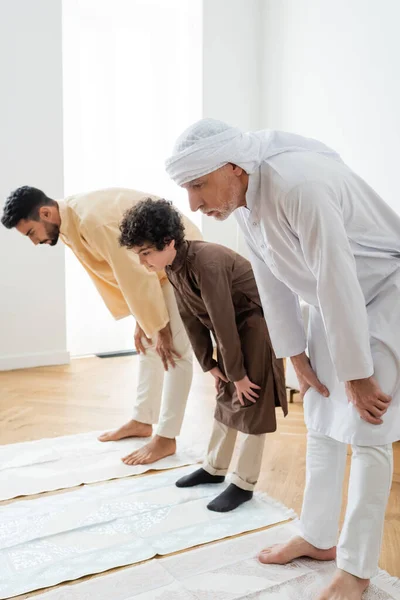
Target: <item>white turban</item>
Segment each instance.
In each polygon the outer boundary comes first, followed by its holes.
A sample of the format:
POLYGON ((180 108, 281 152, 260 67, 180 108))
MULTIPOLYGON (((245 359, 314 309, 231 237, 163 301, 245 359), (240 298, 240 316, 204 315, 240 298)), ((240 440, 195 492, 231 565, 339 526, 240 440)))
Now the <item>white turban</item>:
POLYGON ((172 155, 165 163, 168 174, 179 186, 214 171, 228 163, 234 164, 243 168, 246 173, 251 174, 265 161, 273 156, 284 152, 303 151, 314 152, 330 156, 337 160, 341 160, 338 154, 324 144, 313 139, 303 137, 299 135, 270 130, 244 133, 237 128, 232 127, 221 121, 210 119, 202 119, 186 129, 176 141, 172 155))

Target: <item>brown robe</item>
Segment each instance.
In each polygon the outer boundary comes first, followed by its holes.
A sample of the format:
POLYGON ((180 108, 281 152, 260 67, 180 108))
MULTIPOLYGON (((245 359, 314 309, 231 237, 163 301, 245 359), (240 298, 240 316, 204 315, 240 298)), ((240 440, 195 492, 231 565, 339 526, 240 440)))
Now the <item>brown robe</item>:
POLYGON ((220 391, 217 395, 216 420, 232 428, 248 434, 262 434, 276 430, 275 406, 281 406, 286 416, 287 404, 283 361, 276 359, 271 343, 251 265, 246 259, 224 246, 198 241, 187 241, 179 249, 172 265, 165 270, 174 289, 180 313, 198 361, 205 373, 217 365, 230 381, 221 385, 220 391), (244 397, 245 406, 241 406, 233 382, 241 380, 246 374, 253 383, 261 386, 257 403, 252 403, 244 397), (213 357, 213 347, 210 331, 216 341, 218 364, 213 357))

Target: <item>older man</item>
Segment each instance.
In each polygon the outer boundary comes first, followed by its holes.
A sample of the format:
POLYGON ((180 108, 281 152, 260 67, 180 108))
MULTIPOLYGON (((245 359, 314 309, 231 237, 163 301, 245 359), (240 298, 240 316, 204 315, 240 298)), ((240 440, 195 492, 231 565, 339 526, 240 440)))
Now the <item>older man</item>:
POLYGON ((392 479, 392 443, 400 438, 400 336, 400 219, 369 186, 348 167, 335 152, 318 141, 276 131, 245 133, 220 121, 205 119, 193 125, 181 135, 166 166, 171 177, 188 191, 191 208, 223 220, 234 211, 246 239, 276 357, 291 357, 304 395, 305 417, 308 429, 307 479, 300 525, 300 536, 283 545, 263 550, 258 558, 265 563, 286 563, 302 555, 327 561, 337 556, 337 574, 328 588, 323 591, 320 600, 359 600, 377 570, 386 506, 392 479), (345 522, 336 548, 347 443, 353 450, 349 492, 345 522), (299 296, 311 305, 308 341, 310 361, 305 353, 307 343, 299 306, 299 296))
MULTIPOLYGON (((104 433, 99 439, 104 442, 117 440, 128 437, 150 437, 153 432, 153 425, 158 422, 157 434, 139 450, 123 458, 123 462, 128 465, 152 463, 176 452, 176 437, 180 431, 192 378, 192 354, 190 344, 179 314, 173 290, 164 272, 152 273, 140 264, 138 257, 119 245, 119 225, 126 211, 148 195, 134 190, 114 188, 75 195, 59 201, 49 198, 42 190, 25 186, 14 191, 6 201, 1 223, 9 229, 15 228, 35 244, 55 245, 60 237, 65 244, 69 246, 90 276, 106 305, 116 320, 133 314, 136 321, 135 344, 140 354, 138 387, 131 420, 115 431, 104 433)), ((187 237, 191 239, 201 239, 201 235, 196 226, 187 219, 183 217, 187 237)))

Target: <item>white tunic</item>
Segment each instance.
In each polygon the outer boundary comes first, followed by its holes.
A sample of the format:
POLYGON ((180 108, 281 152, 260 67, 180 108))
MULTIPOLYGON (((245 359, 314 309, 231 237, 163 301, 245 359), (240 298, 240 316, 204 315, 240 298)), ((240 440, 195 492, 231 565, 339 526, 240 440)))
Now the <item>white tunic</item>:
POLYGON ((305 395, 304 402, 306 423, 308 427, 342 442, 363 445, 381 445, 400 440, 400 218, 366 183, 339 160, 311 152, 286 152, 268 159, 249 179, 247 206, 234 212, 246 239, 274 349, 278 357, 295 356, 308 348, 312 365, 322 383, 328 387, 330 394, 328 400, 311 388, 305 395), (384 392, 394 397, 381 425, 373 425, 362 420, 354 406, 348 402, 344 386, 345 381, 368 377, 374 374, 384 392), (308 335, 306 340, 298 299, 299 295, 310 305, 310 319, 308 335))

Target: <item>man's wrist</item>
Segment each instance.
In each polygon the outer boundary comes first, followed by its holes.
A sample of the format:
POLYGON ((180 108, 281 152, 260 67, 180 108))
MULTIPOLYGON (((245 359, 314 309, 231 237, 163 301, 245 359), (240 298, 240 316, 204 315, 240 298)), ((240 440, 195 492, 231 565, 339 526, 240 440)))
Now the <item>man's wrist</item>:
POLYGON ((372 378, 372 376, 369 377, 356 379, 350 380, 347 381, 346 384, 351 385, 355 385, 370 381, 372 378))
POLYGON ((170 323, 168 321, 167 323, 163 328, 158 331, 158 335, 162 336, 167 334, 168 333, 170 328, 169 327, 170 323))

